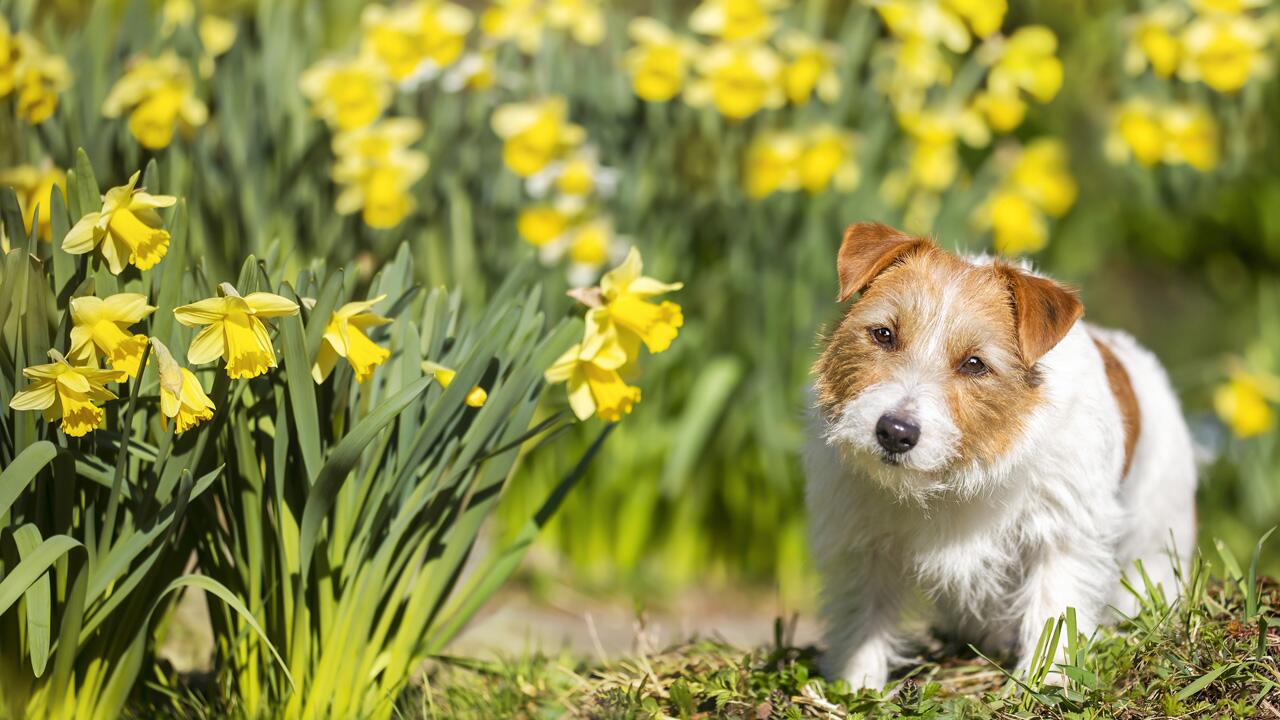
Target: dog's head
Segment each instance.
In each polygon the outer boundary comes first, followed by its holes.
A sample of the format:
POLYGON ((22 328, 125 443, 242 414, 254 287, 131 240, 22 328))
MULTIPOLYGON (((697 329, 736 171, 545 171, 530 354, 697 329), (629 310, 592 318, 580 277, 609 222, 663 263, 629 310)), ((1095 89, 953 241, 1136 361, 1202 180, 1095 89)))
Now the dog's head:
POLYGON ((1082 306, 1071 289, 1003 262, 970 262, 942 250, 930 240, 909 236, 881 224, 859 223, 846 230, 837 260, 841 303, 860 293, 830 337, 815 368, 817 401, 828 427, 828 440, 889 490, 904 496, 922 496, 945 488, 967 469, 996 462, 1012 446, 1042 398, 1037 362, 1064 337, 1082 314, 1082 306))

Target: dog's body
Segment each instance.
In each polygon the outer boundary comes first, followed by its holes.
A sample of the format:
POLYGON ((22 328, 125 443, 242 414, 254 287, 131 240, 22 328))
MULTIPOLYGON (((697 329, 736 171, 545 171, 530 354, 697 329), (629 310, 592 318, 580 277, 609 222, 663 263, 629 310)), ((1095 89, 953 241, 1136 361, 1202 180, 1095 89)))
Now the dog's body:
POLYGON ((940 628, 955 638, 995 651, 1017 651, 1025 665, 1046 622, 1073 606, 1082 633, 1107 619, 1108 605, 1132 611, 1135 602, 1120 586, 1120 572, 1141 559, 1148 575, 1170 595, 1178 591, 1170 545, 1183 554, 1193 547, 1195 470, 1190 438, 1171 387, 1156 359, 1126 335, 1084 324, 1075 296, 1054 282, 988 259, 957 259, 925 241, 865 223, 849 228, 840 254, 841 299, 863 291, 832 335, 817 368, 817 434, 807 454, 807 497, 814 556, 825 583, 826 672, 858 687, 883 685, 901 646, 902 612, 920 592, 932 602, 940 628))

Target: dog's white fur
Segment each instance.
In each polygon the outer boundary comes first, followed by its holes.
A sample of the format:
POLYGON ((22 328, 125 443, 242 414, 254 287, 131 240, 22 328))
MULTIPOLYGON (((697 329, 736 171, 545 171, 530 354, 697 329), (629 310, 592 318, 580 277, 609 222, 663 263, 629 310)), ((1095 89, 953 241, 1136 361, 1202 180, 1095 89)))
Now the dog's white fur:
POLYGON ((1159 362, 1127 335, 1077 322, 1062 340, 1038 361, 1044 400, 1026 420, 1022 434, 998 461, 947 470, 959 435, 943 395, 924 366, 867 389, 846 403, 830 423, 813 412, 813 435, 806 454, 807 498, 813 554, 824 581, 823 616, 826 628, 825 674, 847 680, 854 688, 883 686, 893 665, 902 660, 904 612, 921 593, 933 605, 937 627, 957 639, 996 651, 1017 652, 1024 669, 1046 622, 1075 607, 1079 631, 1088 634, 1116 608, 1132 614, 1137 601, 1120 586, 1120 575, 1140 559, 1148 575, 1170 597, 1180 589, 1175 572, 1193 546, 1195 469, 1191 439, 1172 388, 1159 362), (1140 406, 1141 430, 1127 476, 1122 479, 1125 451, 1121 415, 1094 338, 1110 347, 1127 372, 1140 406), (887 411, 908 409, 923 428, 919 444, 896 465, 884 464, 875 449, 875 421, 887 411))

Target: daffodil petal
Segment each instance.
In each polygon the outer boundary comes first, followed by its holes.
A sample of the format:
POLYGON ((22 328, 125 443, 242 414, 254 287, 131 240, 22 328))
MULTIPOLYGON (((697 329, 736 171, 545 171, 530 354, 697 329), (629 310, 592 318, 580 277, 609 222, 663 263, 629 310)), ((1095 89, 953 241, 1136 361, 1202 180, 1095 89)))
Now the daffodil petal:
POLYGON ((214 361, 223 356, 225 347, 222 326, 222 322, 214 322, 200 332, 193 340, 188 349, 187 359, 190 364, 202 364, 214 361))
POLYGON ((57 398, 56 384, 52 382, 44 382, 17 393, 10 399, 9 408, 16 410, 43 410, 52 406, 57 398))
POLYGON ((175 319, 180 323, 189 327, 196 327, 217 322, 224 318, 227 311, 225 298, 214 297, 176 308, 174 312, 175 319))
POLYGON ((296 303, 278 295, 262 292, 255 292, 243 297, 244 301, 253 311, 257 317, 267 318, 296 315, 300 310, 296 303))

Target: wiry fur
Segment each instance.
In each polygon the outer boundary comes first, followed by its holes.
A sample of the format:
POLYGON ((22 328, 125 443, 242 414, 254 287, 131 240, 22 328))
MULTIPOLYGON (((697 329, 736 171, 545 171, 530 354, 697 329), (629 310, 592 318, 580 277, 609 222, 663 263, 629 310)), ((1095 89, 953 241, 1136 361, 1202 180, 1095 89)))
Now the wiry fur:
MULTIPOLYGON (((1194 544, 1194 466, 1190 439, 1175 396, 1159 363, 1125 334, 1090 327, 1074 317, 1057 318, 1065 332, 1041 357, 1028 359, 1017 329, 1037 319, 1020 319, 1004 277, 1019 270, 980 258, 958 259, 929 244, 903 244, 901 254, 882 266, 831 336, 818 366, 812 440, 806 456, 808 509, 815 562, 824 579, 823 616, 827 629, 824 671, 857 687, 883 685, 901 650, 903 615, 922 597, 933 607, 935 623, 949 635, 995 652, 1017 653, 1024 665, 1046 621, 1074 606, 1083 633, 1109 618, 1108 606, 1133 609, 1118 579, 1138 559, 1167 594, 1177 593, 1169 541, 1183 554, 1194 544), (1095 338, 1109 347, 1128 373, 1141 410, 1141 431, 1125 478, 1125 430, 1095 338), (877 418, 889 411, 909 414, 922 428, 916 448, 890 459, 873 436, 877 418), (890 323, 899 329, 903 345, 888 351, 869 342, 866 326, 890 323), (980 355, 991 373, 977 378, 957 375, 956 364, 965 352, 980 355)), ((858 277, 857 268, 841 268, 841 276, 858 277)))

